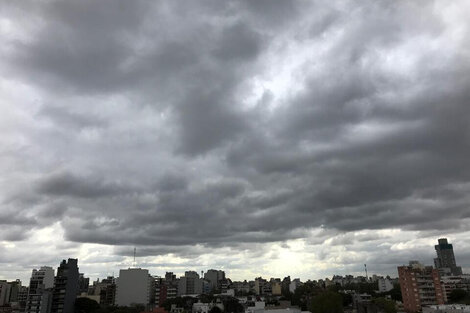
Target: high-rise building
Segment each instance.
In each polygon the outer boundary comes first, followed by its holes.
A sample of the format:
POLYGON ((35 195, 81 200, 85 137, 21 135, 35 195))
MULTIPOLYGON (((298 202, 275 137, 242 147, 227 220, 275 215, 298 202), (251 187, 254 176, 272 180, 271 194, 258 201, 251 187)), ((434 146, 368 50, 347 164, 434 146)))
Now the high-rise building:
POLYGON ((453 249, 453 245, 448 243, 447 238, 439 238, 438 241, 438 245, 435 245, 435 249, 438 257, 434 259, 435 267, 439 269, 441 275, 462 275, 462 271, 461 267, 457 266, 453 249))
POLYGON ((9 283, 11 287, 9 303, 18 303, 18 295, 20 290, 22 286, 22 284, 21 280, 17 279, 17 280, 9 282, 9 283))
POLYGON ((86 278, 83 273, 79 273, 79 293, 86 293, 88 292, 89 284, 89 278, 86 278))
POLYGON ((393 285, 392 281, 388 278, 379 277, 381 278, 377 278, 378 289, 379 293, 382 293, 387 292, 393 289, 393 285))
POLYGON ((108 276, 107 278, 102 280, 101 285, 100 292, 99 290, 100 300, 100 304, 106 306, 112 306, 115 304, 116 286, 115 280, 113 276, 108 276))
POLYGON ((199 274, 197 272, 193 271, 186 271, 184 276, 180 277, 178 285, 178 294, 179 296, 184 295, 190 295, 201 294, 203 290, 203 284, 202 279, 199 278, 199 274))
POLYGON ((28 295, 26 302, 25 311, 27 313, 47 313, 51 310, 52 298, 52 289, 54 285, 54 271, 52 267, 48 267, 44 266, 37 270, 33 268, 32 275, 30 281, 30 285, 28 295))
POLYGON ((57 270, 57 273, 54 282, 52 304, 51 313, 73 313, 75 300, 79 292, 79 284, 78 280, 79 274, 78 263, 78 259, 73 259, 69 258, 67 261, 63 260, 57 270))
POLYGON ((130 268, 128 269, 121 269, 119 276, 116 281, 116 293, 115 304, 119 306, 129 306, 133 304, 149 305, 151 296, 151 287, 153 278, 149 275, 149 271, 147 269, 135 268, 130 268))
POLYGON ((8 304, 9 302, 11 290, 11 285, 6 281, 0 281, 0 306, 2 306, 8 304))
POLYGON ((398 267, 399 280, 400 284, 405 312, 410 313, 421 311, 422 306, 437 304, 444 304, 445 300, 445 296, 441 285, 439 271, 431 266, 424 266, 416 261, 410 261, 410 265, 398 267))
POLYGON ((204 279, 208 281, 210 285, 210 289, 212 290, 217 289, 215 290, 220 290, 221 288, 221 282, 226 279, 225 278, 225 272, 221 270, 209 269, 204 275, 204 279))

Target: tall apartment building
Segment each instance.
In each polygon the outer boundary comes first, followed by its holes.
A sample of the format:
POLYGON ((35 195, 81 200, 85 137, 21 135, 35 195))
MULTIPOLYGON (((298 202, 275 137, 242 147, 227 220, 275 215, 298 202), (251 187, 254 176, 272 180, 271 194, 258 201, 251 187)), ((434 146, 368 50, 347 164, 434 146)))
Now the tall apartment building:
POLYGON ((299 278, 296 278, 292 280, 289 285, 289 291, 292 293, 294 293, 296 289, 302 285, 302 284, 299 278))
POLYGON ((387 292, 393 289, 393 285, 392 281, 388 278, 385 278, 381 277, 377 279, 378 289, 378 290, 380 293, 387 292))
POLYGON ((184 276, 180 277, 178 285, 178 294, 179 296, 184 295, 189 295, 202 294, 203 288, 203 282, 201 278, 200 280, 198 273, 194 271, 186 271, 184 276))
POLYGON ((402 294, 404 308, 407 313, 417 312, 421 311, 422 305, 445 304, 445 296, 441 285, 439 271, 431 266, 424 266, 416 261, 410 261, 410 265, 398 267, 399 280, 402 294))
POLYGON ((52 267, 45 266, 38 269, 33 269, 30 281, 29 290, 26 302, 25 311, 27 313, 46 313, 50 312, 52 303, 52 289, 54 286, 54 271, 52 267))
POLYGON ((83 273, 79 273, 79 293, 86 293, 88 292, 89 284, 89 278, 86 278, 83 273))
POLYGON ((221 288, 221 284, 225 279, 225 272, 221 270, 209 269, 204 275, 204 279, 208 281, 210 285, 211 290, 215 289, 220 290, 221 288))
POLYGON ((441 285, 442 285, 445 296, 445 302, 449 301, 450 295, 453 290, 457 289, 461 289, 470 292, 470 276, 468 275, 460 275, 458 276, 447 276, 441 277, 441 285))
POLYGON ((4 281, 0 281, 0 306, 2 306, 8 304, 9 302, 11 290, 11 286, 7 281, 3 280, 4 281))
POLYGON ((114 277, 110 276, 106 277, 108 278, 102 280, 99 294, 100 296, 100 304, 103 305, 108 306, 112 306, 115 304, 116 288, 116 282, 114 277))
POLYGON ((155 305, 160 308, 166 300, 177 297, 178 284, 179 280, 177 280, 175 274, 166 272, 165 278, 156 276, 154 279, 155 281, 155 305))
POLYGON ((133 304, 137 304, 148 305, 150 302, 151 294, 150 296, 153 278, 149 275, 149 271, 147 269, 135 268, 130 268, 128 269, 121 269, 119 276, 116 280, 116 289, 115 304, 119 306, 129 306, 133 304))
POLYGON ((67 261, 63 260, 57 270, 57 273, 54 282, 51 313, 73 313, 75 300, 79 292, 79 278, 78 259, 73 259, 69 258, 67 261))
POLYGON ((440 270, 441 275, 462 275, 462 271, 461 267, 457 266, 453 249, 453 245, 448 243, 448 241, 446 238, 438 239, 438 245, 435 245, 435 249, 438 257, 434 259, 435 267, 440 270))

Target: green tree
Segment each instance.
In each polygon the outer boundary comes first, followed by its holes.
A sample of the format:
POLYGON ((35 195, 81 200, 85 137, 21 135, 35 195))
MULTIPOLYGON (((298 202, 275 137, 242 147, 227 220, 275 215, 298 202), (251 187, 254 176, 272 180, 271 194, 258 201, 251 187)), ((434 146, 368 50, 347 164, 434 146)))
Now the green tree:
POLYGON ((463 303, 469 295, 465 290, 461 289, 453 289, 449 296, 449 301, 452 303, 463 303))
POLYGON ((326 291, 319 294, 314 297, 311 302, 310 307, 310 311, 313 313, 343 313, 343 299, 341 295, 335 292, 330 291, 326 291))
POLYGON ((209 311, 209 313, 222 313, 222 310, 217 306, 212 307, 209 311))
POLYGON ((96 311, 101 308, 100 307, 99 303, 94 300, 84 297, 80 297, 82 298, 77 298, 74 305, 75 313, 91 313, 96 311))
POLYGON ((395 301, 381 297, 379 298, 374 298, 372 302, 377 305, 377 307, 381 309, 384 313, 397 313, 396 305, 395 301))
POLYGON ((343 303, 343 307, 346 307, 352 304, 353 302, 352 295, 348 293, 340 293, 340 294, 342 297, 343 303))
POLYGON ((392 299, 396 301, 402 301, 402 296, 400 284, 394 284, 393 289, 389 291, 389 293, 392 299))

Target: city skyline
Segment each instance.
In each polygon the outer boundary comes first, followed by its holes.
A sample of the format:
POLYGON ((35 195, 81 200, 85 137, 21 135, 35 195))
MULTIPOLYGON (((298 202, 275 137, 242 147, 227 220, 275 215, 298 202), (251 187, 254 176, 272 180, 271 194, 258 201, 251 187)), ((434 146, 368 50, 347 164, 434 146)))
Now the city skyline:
MULTIPOLYGON (((115 273, 128 269, 147 269, 151 275, 157 277, 165 277, 165 273, 172 272, 178 277, 183 276, 188 271, 194 271, 194 273, 201 274, 213 269, 208 267, 192 268, 191 267, 183 268, 180 272, 176 271, 172 268, 166 268, 163 272, 152 270, 152 264, 145 263, 143 264, 138 262, 138 258, 132 258, 132 264, 126 267, 116 268, 116 271, 95 273, 86 273, 86 271, 81 271, 84 275, 93 281, 109 277, 115 277, 115 273)), ((350 275, 359 277, 386 276, 393 278, 398 278, 398 271, 395 270, 395 273, 381 273, 373 271, 373 263, 371 272, 371 264, 369 264, 369 269, 366 271, 367 264, 363 264, 362 271, 339 271, 333 272, 333 274, 321 277, 302 277, 288 272, 281 275, 270 276, 266 274, 257 273, 255 272, 253 277, 243 277, 237 276, 229 278, 234 278, 234 281, 247 281, 251 280, 255 277, 278 278, 288 277, 295 278, 299 278, 303 281, 312 280, 327 279, 330 277, 337 276, 350 275)), ((449 275, 450 272, 454 273, 454 275, 461 275, 462 273, 460 263, 456 265, 454 253, 451 247, 451 256, 453 263, 449 264, 440 264, 437 267, 436 258, 433 258, 435 268, 442 270, 443 274, 449 275), (452 272, 456 268, 457 265, 460 270, 457 273, 452 272)), ((407 261, 395 264, 404 266, 407 262, 419 262, 425 265, 431 264, 429 260, 420 260, 415 254, 414 256, 407 261)), ((14 278, 10 277, 4 277, 0 276, 0 279, 13 281, 20 278, 23 281, 27 281, 23 276, 14 278)), ((451 246, 452 248, 453 244, 448 242, 448 238, 439 238, 438 244, 445 244, 451 246)), ((227 277, 231 276, 230 273, 230 269, 222 268, 217 269, 228 273, 227 277)), ((439 255, 436 248, 435 248, 438 259, 439 255)), ((464 267, 463 271, 465 274, 466 270, 464 267)), ((33 275, 36 270, 37 269, 33 269, 33 275)), ((45 265, 47 267, 52 265, 45 265)), ((43 265, 37 267, 43 267, 43 265)))
POLYGON ((396 276, 397 265, 416 259, 431 266, 436 255, 436 238, 446 237, 454 245, 456 262, 467 273, 470 268, 470 147, 469 98, 470 1, 288 1, 244 0, 170 1, 61 0, 27 1, 1 1, 0 6, 0 173, 0 279, 27 278, 32 268, 54 266, 64 258, 79 258, 80 270, 95 278, 130 267, 137 247, 137 265, 158 274, 215 268, 224 270, 234 279, 260 276, 316 279, 337 274, 361 274, 365 263, 371 273, 396 276))

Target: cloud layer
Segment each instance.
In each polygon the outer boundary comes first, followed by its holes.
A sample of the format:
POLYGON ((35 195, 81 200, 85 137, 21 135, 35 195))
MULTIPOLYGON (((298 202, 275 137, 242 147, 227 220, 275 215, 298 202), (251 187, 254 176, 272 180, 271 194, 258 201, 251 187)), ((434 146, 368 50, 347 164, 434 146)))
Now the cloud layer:
MULTIPOLYGON (((1 68, 0 165, 2 172, 0 199, 0 241, 7 252, 0 260, 3 267, 20 266, 19 275, 29 267, 76 254, 84 256, 83 265, 97 275, 124 265, 134 246, 138 246, 144 264, 160 269, 217 266, 232 270, 235 276, 251 275, 267 259, 260 274, 285 275, 293 259, 310 258, 313 263, 293 270, 306 278, 342 271, 357 271, 366 260, 381 273, 394 273, 395 266, 415 257, 432 258, 432 242, 444 234, 465 248, 464 235, 469 226, 470 170, 470 117, 469 6, 457 1, 381 2, 207 1, 186 2, 104 1, 78 1, 5 2, 1 4, 1 68), (41 237, 55 247, 34 260, 20 260, 41 237), (53 229, 59 238, 46 238, 53 229)), ((461 264, 470 268, 470 258, 462 251, 461 264)))

